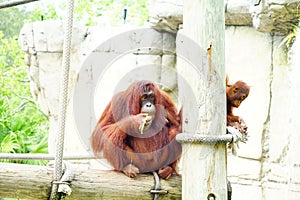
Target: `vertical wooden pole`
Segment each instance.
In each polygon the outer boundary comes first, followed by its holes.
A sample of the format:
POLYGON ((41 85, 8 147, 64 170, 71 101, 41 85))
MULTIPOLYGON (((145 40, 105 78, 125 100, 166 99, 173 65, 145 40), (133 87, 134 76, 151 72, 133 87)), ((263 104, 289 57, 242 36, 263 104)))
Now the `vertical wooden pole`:
MULTIPOLYGON (((198 77, 193 77, 195 73, 191 73, 187 67, 180 66, 182 71, 178 71, 180 75, 185 77, 195 94, 196 104, 196 111, 191 107, 190 98, 183 94, 183 103, 183 132, 188 133, 198 133, 210 135, 220 135, 226 133, 226 118, 225 71, 225 58, 224 47, 225 31, 224 0, 185 0, 183 12, 183 35, 191 39, 195 42, 203 49, 205 61, 198 68, 198 77), (197 112, 196 116, 193 112, 197 112)), ((200 144, 184 143, 183 147, 182 164, 183 162, 182 177, 182 200, 203 200, 208 199, 227 200, 227 183, 226 160, 226 144, 200 144)), ((188 55, 193 54, 191 48, 183 47, 189 51, 188 55)))

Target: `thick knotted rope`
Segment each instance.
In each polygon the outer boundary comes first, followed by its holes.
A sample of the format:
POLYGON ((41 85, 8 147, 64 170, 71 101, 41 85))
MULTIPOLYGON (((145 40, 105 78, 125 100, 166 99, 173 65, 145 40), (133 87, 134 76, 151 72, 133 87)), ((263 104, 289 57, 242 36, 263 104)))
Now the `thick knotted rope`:
POLYGON ((232 142, 233 140, 233 136, 229 134, 217 135, 198 134, 188 133, 181 133, 176 136, 176 140, 181 143, 188 143, 201 144, 199 143, 208 144, 216 144, 232 142))
POLYGON ((53 184, 58 184, 58 192, 65 193, 63 194, 71 195, 72 190, 70 186, 71 181, 73 180, 75 175, 74 174, 74 169, 70 162, 64 161, 63 160, 63 165, 62 170, 63 174, 59 181, 53 181, 53 184))
MULTIPOLYGON (((67 15, 64 28, 64 37, 63 54, 62 63, 63 69, 62 67, 61 81, 59 101, 58 129, 56 140, 56 153, 54 169, 54 182, 59 181, 62 175, 62 160, 63 156, 64 136, 65 131, 66 111, 68 99, 68 84, 69 78, 70 58, 71 40, 72 34, 73 18, 74 4, 74 0, 68 0, 67 5, 67 15)), ((50 199, 58 199, 57 190, 57 184, 53 184, 50 199)))
POLYGON ((241 142, 245 143, 246 142, 248 138, 248 134, 246 133, 240 133, 236 128, 229 126, 227 126, 227 134, 219 135, 198 134, 188 133, 181 133, 176 136, 176 140, 181 143, 203 144, 214 145, 214 144, 229 143, 229 148, 231 148, 233 155, 237 155, 237 149, 240 147, 238 146, 239 142, 241 142))

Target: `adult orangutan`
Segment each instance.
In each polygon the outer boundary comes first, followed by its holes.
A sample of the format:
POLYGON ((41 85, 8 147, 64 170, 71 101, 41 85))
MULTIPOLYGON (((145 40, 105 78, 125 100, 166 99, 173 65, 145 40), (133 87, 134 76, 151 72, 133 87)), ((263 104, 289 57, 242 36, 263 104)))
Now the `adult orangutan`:
POLYGON ((176 167, 181 154, 181 145, 175 141, 175 137, 181 130, 181 112, 177 112, 176 108, 170 97, 163 91, 158 88, 154 83, 147 81, 140 81, 132 84, 126 90, 119 93, 114 96, 107 106, 99 120, 91 136, 91 145, 96 157, 100 157, 98 153, 103 152, 103 155, 117 171, 121 171, 129 177, 134 177, 139 173, 143 173, 157 171, 160 177, 166 179, 170 178, 172 174, 177 174, 176 167))

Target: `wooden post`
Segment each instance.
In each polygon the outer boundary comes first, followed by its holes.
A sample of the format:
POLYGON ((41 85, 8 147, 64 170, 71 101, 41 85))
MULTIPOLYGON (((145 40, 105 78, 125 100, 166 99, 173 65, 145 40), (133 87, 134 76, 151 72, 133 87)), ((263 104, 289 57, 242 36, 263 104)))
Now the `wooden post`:
MULTIPOLYGON (((178 58, 178 67, 179 73, 187 83, 193 92, 192 96, 186 93, 187 89, 182 87, 179 79, 179 95, 182 99, 183 111, 183 133, 199 133, 208 135, 220 135, 226 133, 226 122, 225 118, 226 114, 225 75, 224 41, 225 33, 224 0, 185 0, 183 11, 183 26, 182 35, 194 41, 201 48, 204 55, 195 55, 195 48, 189 47, 184 40, 177 39, 177 48, 182 48, 187 51, 185 61, 178 58), (186 60, 198 66, 191 67, 186 60), (195 59, 200 60, 195 64, 191 60, 195 59), (192 103, 195 98, 196 104, 192 103)), ((182 199, 186 200, 208 199, 227 200, 226 147, 225 143, 221 144, 206 144, 184 143, 183 148, 182 163, 183 167, 182 172, 182 199)))

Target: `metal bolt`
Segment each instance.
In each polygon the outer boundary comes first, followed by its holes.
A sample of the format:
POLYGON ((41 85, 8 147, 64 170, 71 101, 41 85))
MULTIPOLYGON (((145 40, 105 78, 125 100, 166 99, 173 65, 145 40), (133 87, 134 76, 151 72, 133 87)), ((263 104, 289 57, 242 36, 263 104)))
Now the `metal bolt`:
POLYGON ((188 119, 186 117, 185 122, 187 125, 188 123, 188 119))

